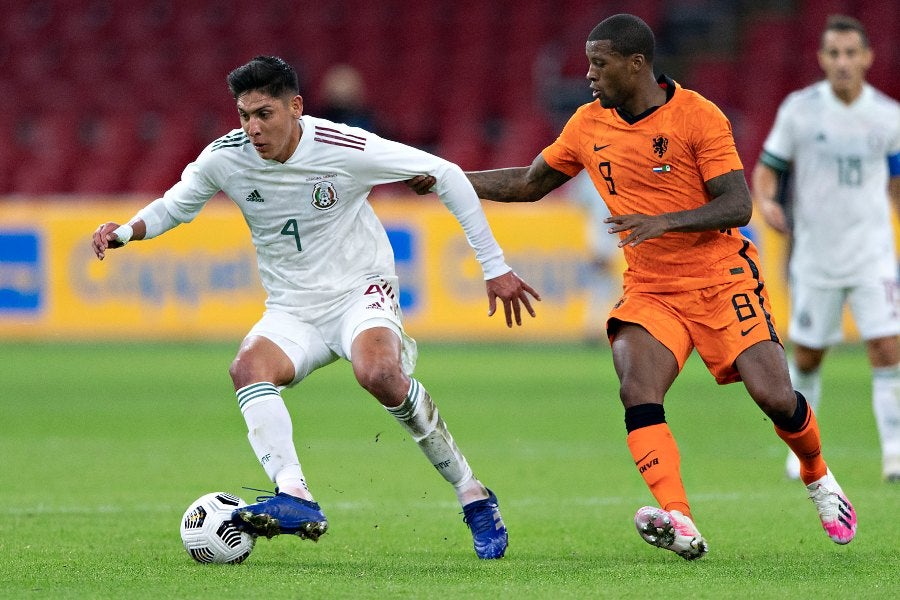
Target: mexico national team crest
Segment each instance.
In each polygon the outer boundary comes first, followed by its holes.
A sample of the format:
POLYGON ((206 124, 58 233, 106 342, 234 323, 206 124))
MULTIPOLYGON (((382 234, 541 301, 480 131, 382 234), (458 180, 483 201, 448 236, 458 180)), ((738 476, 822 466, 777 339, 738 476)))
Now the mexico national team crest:
POLYGON ((653 150, 656 155, 661 159, 668 149, 668 139, 662 135, 657 135, 653 140, 653 150))
POLYGON ((322 181, 315 184, 312 194, 312 205, 319 210, 326 210, 332 207, 337 202, 338 198, 334 185, 330 182, 326 181, 322 181))

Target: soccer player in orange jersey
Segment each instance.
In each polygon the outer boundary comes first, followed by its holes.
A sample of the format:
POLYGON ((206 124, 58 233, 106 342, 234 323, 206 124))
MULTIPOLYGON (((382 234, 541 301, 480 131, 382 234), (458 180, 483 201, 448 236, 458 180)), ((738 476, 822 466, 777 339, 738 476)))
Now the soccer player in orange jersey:
MULTIPOLYGON (((505 202, 537 201, 585 168, 610 210, 609 233, 618 235, 627 260, 623 295, 611 311, 606 325, 626 416, 627 442, 636 466, 660 507, 641 507, 634 520, 643 540, 692 560, 706 554, 708 544, 696 528, 681 477, 679 451, 664 416, 663 398, 694 348, 720 384, 743 381, 749 394, 775 425, 776 432, 801 459, 801 475, 828 535, 837 543, 847 544, 855 534, 857 516, 822 457, 819 432, 812 410, 792 386, 782 345, 776 332, 755 246, 737 230, 751 218, 752 202, 728 120, 714 104, 663 75, 657 78, 653 72, 654 36, 648 25, 634 15, 620 14, 605 19, 592 30, 586 43, 589 83, 596 100, 577 109, 558 138, 528 166, 466 173, 481 198, 505 202)), ((432 181, 423 176, 408 183, 420 193, 432 181)))

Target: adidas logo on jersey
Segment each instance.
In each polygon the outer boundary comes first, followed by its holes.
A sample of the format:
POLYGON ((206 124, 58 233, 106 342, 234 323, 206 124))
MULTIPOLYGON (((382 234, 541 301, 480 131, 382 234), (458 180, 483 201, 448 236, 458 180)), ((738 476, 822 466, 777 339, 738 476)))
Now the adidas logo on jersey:
POLYGON ((257 202, 261 203, 265 200, 255 188, 245 199, 245 201, 250 202, 257 202))
POLYGON ((374 309, 381 310, 382 306, 379 302, 375 302, 365 307, 367 308, 365 309, 374 309))

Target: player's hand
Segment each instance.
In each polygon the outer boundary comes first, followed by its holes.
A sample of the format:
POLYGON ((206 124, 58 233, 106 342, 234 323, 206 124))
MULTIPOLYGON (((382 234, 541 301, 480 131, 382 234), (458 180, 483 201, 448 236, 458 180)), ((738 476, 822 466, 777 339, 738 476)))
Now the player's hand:
POLYGON ((783 207, 778 203, 772 200, 761 200, 756 204, 765 223, 780 233, 785 234, 791 233, 783 207))
POLYGON ((619 248, 629 245, 633 247, 647 240, 659 237, 668 232, 670 224, 665 215, 652 215, 632 214, 606 217, 603 222, 611 225, 607 231, 611 234, 617 234, 623 232, 628 232, 626 236, 618 242, 619 248))
POLYGON ((102 261, 105 257, 105 251, 109 248, 118 248, 124 245, 118 240, 118 236, 113 233, 120 225, 111 221, 98 226, 92 237, 92 245, 95 255, 102 261))
POLYGON ((436 184, 436 178, 430 175, 419 175, 404 182, 407 186, 419 195, 427 195, 432 187, 436 184))
POLYGON ((507 325, 511 329, 513 316, 517 325, 522 326, 521 311, 522 303, 531 316, 535 318, 536 314, 530 303, 529 294, 537 300, 541 300, 540 295, 530 286, 520 278, 512 271, 505 274, 485 281, 489 302, 488 317, 492 316, 496 311, 496 302, 498 298, 502 301, 507 325))

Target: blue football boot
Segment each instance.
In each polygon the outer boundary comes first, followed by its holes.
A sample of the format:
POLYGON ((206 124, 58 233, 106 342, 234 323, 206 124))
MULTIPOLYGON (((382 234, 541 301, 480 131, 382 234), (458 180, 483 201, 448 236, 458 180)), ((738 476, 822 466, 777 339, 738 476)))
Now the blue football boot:
POLYGON ((240 531, 269 538, 281 534, 290 534, 315 541, 326 532, 328 525, 327 520, 318 503, 302 499, 276 490, 275 496, 261 496, 257 498, 257 503, 238 508, 232 512, 231 520, 240 531))
POLYGON ((477 556, 482 559, 497 559, 503 557, 508 545, 508 535, 499 510, 497 497, 491 490, 487 490, 489 494, 489 498, 469 503, 463 507, 464 516, 463 520, 468 526, 471 531, 477 556))

